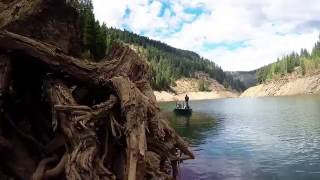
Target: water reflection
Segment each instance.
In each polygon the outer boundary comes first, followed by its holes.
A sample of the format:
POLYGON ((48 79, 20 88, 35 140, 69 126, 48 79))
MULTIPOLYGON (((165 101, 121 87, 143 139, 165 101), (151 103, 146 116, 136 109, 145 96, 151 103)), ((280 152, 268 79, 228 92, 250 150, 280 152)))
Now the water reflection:
POLYGON ((172 125, 180 135, 186 138, 191 144, 196 156, 195 160, 185 162, 182 167, 183 173, 183 179, 286 179, 290 180, 303 179, 320 179, 320 96, 298 96, 296 97, 276 97, 241 99, 230 99, 218 100, 198 101, 190 102, 194 112, 191 117, 178 116, 173 113, 174 103, 169 103, 161 104, 162 109, 170 119, 172 125))
POLYGON ((208 132, 209 132, 217 128, 217 124, 214 118, 202 113, 194 112, 190 115, 181 115, 174 113, 171 111, 174 107, 173 104, 169 103, 170 104, 162 104, 161 106, 164 111, 163 113, 170 119, 170 122, 172 126, 181 136, 185 138, 190 142, 192 146, 197 146, 204 143, 203 141, 206 139, 208 132))

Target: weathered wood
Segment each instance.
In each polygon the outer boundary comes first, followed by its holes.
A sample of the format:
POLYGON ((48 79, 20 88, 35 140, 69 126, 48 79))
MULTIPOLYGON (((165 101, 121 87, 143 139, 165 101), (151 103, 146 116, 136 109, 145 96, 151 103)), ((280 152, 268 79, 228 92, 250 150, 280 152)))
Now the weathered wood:
POLYGON ((22 35, 55 45, 65 52, 79 57, 81 53, 82 48, 80 26, 80 19, 77 8, 73 5, 72 1, 68 0, 9 0, 8 2, 4 1, 0 1, 0 29, 5 29, 18 34, 22 35), (58 8, 59 13, 56 12, 58 8))
POLYGON ((40 161, 36 170, 33 175, 31 179, 34 180, 40 180, 44 179, 45 170, 48 163, 50 163, 54 161, 56 161, 57 158, 55 157, 48 157, 50 158, 46 158, 40 161))
POLYGON ((46 170, 44 173, 44 177, 42 178, 46 179, 55 178, 63 173, 64 171, 67 158, 67 156, 68 155, 64 154, 57 165, 54 168, 46 170))
POLYGON ((27 0, 11 0, 13 1, 5 2, 0 2, 0 29, 9 24, 19 19, 21 19, 36 12, 37 8, 34 7, 37 7, 43 1, 39 0, 35 0, 31 1, 27 0))
POLYGON ((153 125, 149 128, 155 135, 159 135, 158 122, 158 116, 159 110, 156 105, 155 98, 152 90, 150 86, 147 82, 148 76, 148 66, 140 59, 136 53, 128 47, 119 46, 115 46, 112 54, 111 55, 111 60, 100 63, 94 63, 82 60, 66 55, 61 51, 57 47, 36 41, 32 39, 12 33, 3 31, 5 32, 0 32, 0 47, 17 51, 33 57, 38 61, 44 63, 57 73, 63 74, 77 80, 78 81, 87 85, 94 86, 99 88, 103 87, 113 89, 110 79, 118 76, 127 77, 129 81, 138 84, 137 88, 142 92, 136 95, 142 96, 135 99, 143 99, 144 102, 148 110, 149 121, 147 123, 153 125))
POLYGON ((51 169, 48 169, 48 164, 57 160, 57 157, 52 157, 46 158, 40 161, 36 170, 32 176, 31 179, 34 180, 39 180, 55 178, 59 177, 64 171, 67 158, 67 154, 65 153, 55 167, 51 169))
MULTIPOLYGON (((78 105, 73 98, 70 90, 60 81, 48 81, 47 87, 48 95, 52 103, 53 107, 65 105, 68 109, 53 109, 57 111, 57 116, 59 125, 65 137, 66 141, 67 155, 66 168, 65 170, 67 179, 73 180, 77 179, 109 179, 113 176, 107 169, 99 164, 99 149, 100 149, 97 135, 95 130, 97 124, 94 113, 90 108, 78 108, 78 105), (86 117, 78 118, 80 114, 85 114, 86 117)), ((110 110, 114 105, 117 102, 115 97, 111 96, 104 108, 106 110, 110 110)))
MULTIPOLYGON (((95 63, 72 57, 67 55, 58 48, 54 46, 26 37, 5 31, 0 31, 0 48, 15 50, 29 56, 34 57, 38 61, 44 63, 57 73, 68 75, 83 83, 92 85, 97 87, 108 86, 108 81, 113 77, 119 76, 128 77, 133 82, 139 81, 142 84, 142 80, 146 78, 147 65, 143 62, 140 59, 129 47, 122 47, 120 46, 114 47, 114 53, 111 60, 99 63, 95 63)), ((150 90, 150 85, 144 84, 144 89, 150 90)))
MULTIPOLYGON (((173 162, 178 162, 181 158, 178 151, 185 155, 182 159, 194 158, 193 153, 189 150, 188 145, 168 124, 166 119, 160 116, 160 111, 156 104, 154 95, 148 81, 148 67, 135 52, 128 47, 119 44, 114 47, 109 60, 97 64, 73 57, 68 55, 55 46, 23 36, 5 31, 0 31, 0 50, 9 50, 13 54, 30 57, 15 59, 15 61, 31 61, 39 63, 50 70, 58 80, 46 80, 44 88, 52 108, 53 122, 63 134, 66 148, 65 172, 67 179, 113 179, 115 172, 110 171, 105 165, 114 166, 113 162, 108 162, 108 157, 118 155, 120 166, 116 173, 122 179, 143 179, 147 171, 148 163, 145 157, 147 151, 151 151, 159 155, 160 159, 167 159, 173 162), (75 85, 80 84, 91 89, 103 89, 108 93, 112 92, 115 96, 110 96, 108 101, 90 106, 81 104, 75 100, 66 82, 75 85), (109 144, 117 141, 125 151, 115 153, 109 144), (103 140, 99 136, 98 125, 102 121, 105 136, 103 140), (119 109, 111 109, 117 104, 119 109), (113 137, 108 137, 110 133, 113 137)), ((46 177, 46 170, 40 166, 36 177, 46 177)), ((160 172, 160 168, 157 175, 165 177, 166 172, 160 172)), ((172 169, 177 169, 176 163, 172 163, 172 169)), ((50 148, 56 144, 50 144, 50 148)))
MULTIPOLYGON (((131 180, 152 178, 159 179, 169 179, 173 177, 169 170, 165 170, 163 163, 167 164, 175 177, 178 161, 195 157, 189 149, 188 145, 168 124, 167 120, 161 116, 153 91, 149 83, 149 71, 147 63, 131 49, 121 44, 115 44, 108 57, 97 64, 74 56, 80 57, 73 50, 80 40, 75 36, 78 25, 76 12, 73 7, 66 6, 66 0, 36 0, 31 2, 26 0, 0 2, 0 32, 0 52, 5 52, 6 56, 0 56, 0 96, 8 92, 12 78, 10 74, 13 60, 18 66, 21 62, 40 65, 36 67, 41 69, 40 78, 43 84, 33 83, 39 86, 43 104, 51 106, 44 111, 53 117, 49 121, 53 124, 52 132, 47 133, 53 138, 45 142, 46 146, 41 145, 31 131, 27 139, 32 140, 29 146, 40 147, 41 155, 37 160, 38 166, 33 176, 34 179, 59 178, 63 172, 67 179, 127 179, 131 180), (86 99, 92 89, 104 92, 104 96, 100 98, 97 104, 95 98, 89 97, 90 104, 80 99, 86 99), (62 8, 68 19, 54 13, 52 4, 62 8), (88 92, 81 94, 80 98, 73 97, 72 90, 82 88, 88 92), (31 21, 36 21, 35 25, 41 29, 36 32, 32 31, 34 25, 31 21), (69 22, 75 22, 67 26, 63 26, 69 22), (37 20, 39 16, 44 16, 41 20, 37 20), (15 32, 8 32, 3 29, 15 32)), ((18 135, 24 133, 16 127, 15 122, 10 120, 11 125, 18 135)), ((22 96, 17 102, 27 100, 22 96)), ((33 82, 32 78, 22 80, 33 82)), ((21 92, 25 87, 19 87, 21 92)))
POLYGON ((121 77, 116 77, 111 79, 112 84, 117 94, 121 100, 121 108, 126 117, 125 132, 127 136, 126 140, 127 146, 127 166, 126 179, 131 180, 137 179, 136 172, 140 170, 138 166, 139 162, 143 162, 145 154, 147 148, 146 145, 145 122, 147 119, 147 109, 146 105, 147 97, 143 96, 143 94, 137 89, 133 83, 129 81, 129 79, 121 77))

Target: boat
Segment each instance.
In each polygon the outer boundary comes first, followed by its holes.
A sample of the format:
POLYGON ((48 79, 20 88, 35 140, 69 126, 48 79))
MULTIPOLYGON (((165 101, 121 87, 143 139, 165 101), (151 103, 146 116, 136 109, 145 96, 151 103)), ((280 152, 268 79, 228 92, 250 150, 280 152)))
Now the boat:
POLYGON ((186 106, 184 102, 181 103, 177 102, 176 101, 176 106, 174 110, 175 114, 184 115, 190 115, 192 114, 192 110, 187 104, 186 106))
POLYGON ((176 114, 183 115, 191 115, 192 113, 192 109, 190 108, 175 108, 174 111, 176 114))

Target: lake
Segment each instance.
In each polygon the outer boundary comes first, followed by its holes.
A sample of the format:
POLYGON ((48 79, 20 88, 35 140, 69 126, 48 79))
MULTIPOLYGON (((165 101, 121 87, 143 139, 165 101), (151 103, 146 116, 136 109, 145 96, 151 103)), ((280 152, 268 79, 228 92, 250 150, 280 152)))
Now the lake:
POLYGON ((248 180, 248 179, 275 180, 279 179, 290 180, 311 179, 320 180, 320 96, 291 96, 289 97, 241 98, 197 101, 191 101, 190 105, 193 109, 193 113, 191 117, 176 116, 172 111, 175 106, 175 102, 169 103, 160 103, 160 106, 164 113, 169 117, 171 124, 181 136, 188 140, 195 154, 196 159, 186 161, 181 164, 182 179, 186 180, 193 179, 239 179, 248 180))

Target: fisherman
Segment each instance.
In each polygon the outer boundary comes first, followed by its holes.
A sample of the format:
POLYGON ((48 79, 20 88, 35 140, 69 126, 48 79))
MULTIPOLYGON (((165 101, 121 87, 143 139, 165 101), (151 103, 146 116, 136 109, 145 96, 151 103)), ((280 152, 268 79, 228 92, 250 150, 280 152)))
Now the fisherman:
POLYGON ((186 93, 185 100, 186 104, 186 108, 189 109, 189 104, 188 101, 189 103, 189 98, 187 94, 186 93))

